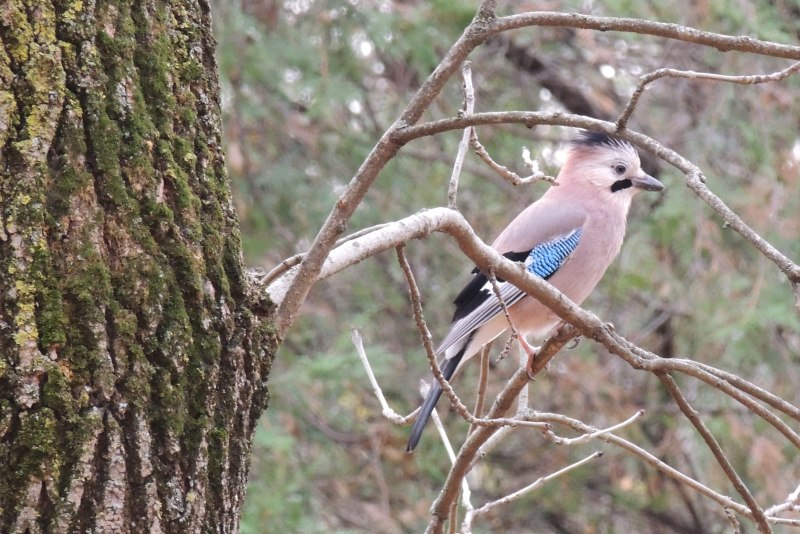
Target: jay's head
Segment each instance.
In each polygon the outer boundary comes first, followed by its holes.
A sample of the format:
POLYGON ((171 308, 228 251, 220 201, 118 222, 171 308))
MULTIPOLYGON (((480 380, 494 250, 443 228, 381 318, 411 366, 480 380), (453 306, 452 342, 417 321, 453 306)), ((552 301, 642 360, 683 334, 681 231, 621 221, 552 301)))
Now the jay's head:
POLYGON ((637 191, 662 191, 664 187, 662 183, 647 174, 641 169, 639 156, 635 148, 625 140, 605 134, 593 132, 583 132, 572 142, 567 159, 558 178, 559 184, 577 188, 602 199, 609 199, 627 204, 637 191))

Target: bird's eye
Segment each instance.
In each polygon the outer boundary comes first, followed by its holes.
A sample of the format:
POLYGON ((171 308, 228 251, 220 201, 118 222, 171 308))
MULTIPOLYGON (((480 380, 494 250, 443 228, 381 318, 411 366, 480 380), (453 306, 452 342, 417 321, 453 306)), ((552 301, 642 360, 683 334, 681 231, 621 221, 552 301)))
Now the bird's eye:
POLYGON ((621 175, 625 173, 627 169, 625 165, 621 164, 618 164, 613 167, 616 174, 621 175))

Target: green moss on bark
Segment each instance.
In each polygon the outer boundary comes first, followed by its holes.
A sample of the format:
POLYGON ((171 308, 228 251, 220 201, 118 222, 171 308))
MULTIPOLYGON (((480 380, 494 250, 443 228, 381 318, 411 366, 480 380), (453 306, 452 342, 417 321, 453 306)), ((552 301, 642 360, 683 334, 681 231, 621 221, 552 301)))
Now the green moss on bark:
POLYGON ((18 501, 21 493, 25 491, 29 483, 37 477, 44 477, 57 479, 62 465, 61 456, 57 448, 57 426, 55 416, 52 410, 48 408, 39 409, 25 412, 18 417, 19 426, 9 447, 6 464, 15 467, 8 474, 7 482, 4 486, 5 494, 1 497, 12 501, 18 501))
POLYGON ((74 424, 79 406, 72 394, 70 379, 65 374, 64 370, 57 366, 53 366, 48 373, 46 381, 42 389, 42 405, 50 409, 61 419, 66 423, 74 424))

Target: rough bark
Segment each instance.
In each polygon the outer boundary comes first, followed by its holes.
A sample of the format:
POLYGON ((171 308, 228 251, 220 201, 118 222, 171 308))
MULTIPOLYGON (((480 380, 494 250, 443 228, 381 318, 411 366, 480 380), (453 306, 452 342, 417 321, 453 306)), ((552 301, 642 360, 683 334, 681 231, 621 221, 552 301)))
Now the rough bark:
POLYGON ((208 5, 204 0, 82 1, 3 0, 0 4, 0 380, 0 525, 1 532, 236 532, 254 426, 267 401, 266 381, 275 345, 271 327, 272 307, 249 291, 242 264, 240 239, 221 150, 219 95, 208 5))

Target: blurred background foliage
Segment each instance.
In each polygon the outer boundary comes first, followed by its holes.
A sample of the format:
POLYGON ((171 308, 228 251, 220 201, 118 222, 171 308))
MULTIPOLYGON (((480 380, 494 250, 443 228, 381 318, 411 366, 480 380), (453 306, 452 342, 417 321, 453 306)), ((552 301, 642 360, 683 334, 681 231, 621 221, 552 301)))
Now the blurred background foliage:
MULTIPOLYGON (((477 0, 216 0, 214 14, 224 98, 226 151, 249 264, 269 269, 286 257, 306 250, 337 197, 372 147, 471 19, 477 0)), ((406 414, 418 406, 417 380, 430 375, 411 316, 405 284, 393 253, 385 253, 317 286, 280 352, 270 378, 271 403, 258 429, 242 532, 421 532, 449 463, 431 428, 413 457, 404 453, 408 430, 385 422, 350 341, 350 327, 359 328, 383 390, 396 410, 406 414)), ((629 236, 621 254, 586 305, 633 341, 664 356, 687 357, 731 370, 797 405, 800 339, 791 288, 775 267, 749 247, 684 186, 681 174, 649 157, 649 167, 669 188, 660 198, 639 196, 629 219, 629 236)), ((798 76, 778 83, 748 86, 670 79, 659 80, 647 91, 630 125, 685 155, 704 169, 710 187, 751 225, 791 258, 800 259, 800 161, 798 76)), ((550 484, 478 525, 485 532, 722 532, 728 527, 720 508, 622 452, 596 442, 563 450, 529 430, 518 430, 475 472, 473 504, 497 498, 600 448, 608 452, 602 459, 550 484)), ((471 54, 479 111, 558 109, 615 119, 641 74, 663 67, 734 74, 768 73, 787 67, 789 62, 634 35, 533 27, 500 36, 471 54)), ((652 375, 634 371, 589 340, 561 354, 531 390, 531 404, 536 410, 560 412, 600 427, 622 421, 643 407, 647 416, 621 434, 721 493, 734 494, 709 452, 652 375)), ((502 12, 557 10, 675 22, 706 30, 792 43, 800 41, 800 4, 797 0, 605 1, 500 2, 502 12)), ((707 386, 679 376, 679 381, 761 503, 781 502, 800 480, 798 452, 771 428, 707 386)), ((353 219, 349 232, 446 203, 447 183, 460 132, 408 144, 388 166, 353 219)), ((471 268, 448 238, 439 236, 410 244, 407 251, 425 300, 426 317, 435 337, 443 335, 452 313, 451 302, 471 268)), ((543 193, 546 184, 515 188, 500 180, 471 154, 462 175, 459 208, 489 243, 513 215, 543 193)), ((527 145, 548 173, 557 173, 560 150, 574 132, 559 128, 504 126, 477 130, 481 140, 496 160, 524 175, 520 150, 527 145)), ((460 79, 453 79, 424 119, 456 115, 462 102, 460 79)), ((515 367, 510 359, 493 364, 489 390, 496 392, 515 367)), ((474 398, 475 365, 455 385, 464 400, 474 398)), ((457 444, 467 427, 441 403, 446 423, 457 444)))

